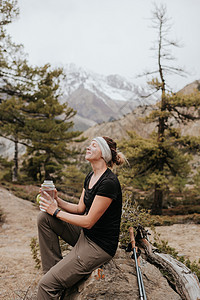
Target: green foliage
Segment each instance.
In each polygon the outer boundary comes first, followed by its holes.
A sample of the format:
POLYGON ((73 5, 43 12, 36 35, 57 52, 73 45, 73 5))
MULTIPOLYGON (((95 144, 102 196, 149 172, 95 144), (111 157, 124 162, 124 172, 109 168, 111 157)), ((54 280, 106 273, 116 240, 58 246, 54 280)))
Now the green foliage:
POLYGON ((6 31, 6 27, 12 20, 16 18, 19 12, 17 5, 17 1, 10 0, 6 1, 1 1, 2 5, 0 7, 0 36, 1 46, 0 50, 1 72, 0 70, 1 79, 0 96, 1 100, 5 98, 6 95, 13 96, 21 97, 26 91, 30 91, 34 86, 35 72, 37 68, 33 68, 28 65, 26 52, 24 52, 24 48, 21 44, 17 44, 13 42, 10 36, 6 31))
POLYGON ((178 252, 174 249, 176 248, 173 248, 168 245, 168 241, 164 240, 163 240, 160 238, 161 234, 157 233, 155 230, 154 226, 151 227, 153 233, 154 241, 153 246, 157 248, 159 251, 160 252, 169 254, 176 258, 177 258, 178 252))
POLYGON ((35 180, 40 181, 44 178, 49 178, 53 173, 56 179, 62 177, 62 165, 68 162, 67 158, 72 156, 73 152, 67 149, 67 143, 78 136, 81 132, 75 132, 71 130, 73 125, 72 118, 76 112, 66 104, 59 104, 59 97, 61 96, 60 79, 64 77, 62 68, 52 69, 48 63, 41 67, 31 67, 28 62, 22 45, 18 45, 12 42, 11 38, 7 33, 5 27, 8 24, 18 15, 17 1, 10 0, 3 1, 0 10, 0 33, 1 47, 0 51, 1 69, 0 74, 1 78, 0 97, 0 135, 14 142, 16 151, 14 159, 15 165, 13 178, 17 179, 18 173, 18 143, 24 144, 28 149, 23 168, 27 175, 35 180))
POLYGON ((0 156, 0 180, 4 180, 11 181, 12 179, 12 170, 13 162, 8 161, 7 159, 0 156))
POLYGON ((179 176, 176 176, 172 178, 171 185, 172 185, 172 189, 174 192, 183 193, 185 189, 185 186, 188 180, 186 179, 188 178, 184 178, 179 176))
POLYGON ((199 117, 194 114, 196 108, 197 109, 198 109, 200 105, 200 91, 197 89, 193 89, 195 90, 192 93, 188 94, 184 94, 180 93, 180 92, 175 94, 173 93, 167 94, 167 109, 173 113, 173 111, 179 116, 185 117, 185 119, 194 119, 199 117), (190 111, 181 110, 180 108, 193 108, 192 110, 190 109, 190 111), (178 108, 179 110, 176 109, 178 108))
MULTIPOLYGON (((162 100, 156 103, 155 110, 154 110, 146 117, 143 120, 146 122, 158 122, 158 124, 161 119, 163 119, 165 123, 165 129, 169 130, 171 127, 171 122, 174 118, 177 122, 186 122, 195 120, 199 118, 198 115, 197 111, 199 106, 200 106, 200 92, 196 89, 192 93, 185 95, 186 94, 176 93, 169 93, 165 92, 163 100, 164 100, 164 104, 162 100)), ((153 82, 159 80, 157 79, 152 79, 153 82)), ((151 85, 152 86, 151 82, 147 83, 151 85)))
MULTIPOLYGON (((140 138, 131 132, 131 142, 128 141, 124 147, 127 151, 126 154, 131 164, 133 174, 131 179, 136 183, 135 178, 140 176, 142 182, 145 188, 154 186, 154 194, 152 208, 152 213, 161 215, 162 211, 164 194, 165 190, 170 188, 171 182, 171 177, 176 176, 176 182, 180 183, 182 178, 187 178, 190 172, 188 164, 190 157, 185 155, 186 151, 183 146, 186 141, 181 138, 180 132, 174 130, 174 123, 186 122, 199 119, 198 110, 200 103, 200 93, 198 89, 189 95, 169 92, 166 88, 166 75, 169 73, 182 74, 183 70, 172 65, 174 58, 172 55, 171 48, 180 46, 174 41, 170 41, 169 34, 171 28, 170 24, 170 20, 167 15, 166 5, 160 4, 158 7, 155 3, 152 13, 152 18, 153 28, 157 30, 156 47, 153 49, 156 54, 157 66, 154 70, 146 73, 145 75, 157 74, 158 77, 148 79, 148 85, 151 91, 150 95, 159 92, 160 99, 157 104, 155 109, 145 118, 145 122, 155 122, 158 131, 151 137, 147 139, 140 138)), ((193 150, 197 147, 197 143, 192 143, 190 138, 190 144, 193 150)))
POLYGON ((24 164, 24 171, 35 180, 41 181, 43 177, 48 178, 53 172, 57 177, 61 176, 60 172, 62 164, 67 162, 66 156, 72 156, 73 152, 67 149, 66 144, 74 138, 80 135, 80 132, 69 131, 73 125, 73 123, 70 119, 75 115, 75 111, 67 106, 67 104, 60 104, 58 98, 60 96, 59 85, 60 77, 62 77, 62 70, 58 69, 52 70, 49 65, 46 65, 37 70, 38 81, 31 93, 26 94, 26 98, 19 98, 13 97, 3 100, 0 106, 0 123, 1 125, 0 134, 16 143, 21 143, 27 146, 27 155, 24 164))
POLYGON ((169 136, 161 143, 156 139, 154 134, 149 138, 142 138, 133 132, 129 132, 130 139, 122 141, 120 147, 128 159, 130 166, 123 170, 123 180, 127 185, 143 190, 149 190, 149 196, 156 185, 164 191, 168 191, 170 187, 174 185, 174 181, 179 185, 187 182, 187 177, 190 171, 189 162, 189 156, 176 146, 176 139, 169 136), (160 162, 162 159, 162 169, 160 169, 160 162))
POLYGON ((152 78, 152 80, 151 81, 147 81, 148 85, 152 88, 157 90, 157 91, 162 89, 163 85, 163 83, 157 78, 152 78))
POLYGON ((83 161, 80 165, 80 170, 84 175, 85 173, 85 177, 90 171, 91 173, 92 169, 90 162, 89 164, 87 160, 86 162, 84 158, 84 163, 83 161))
MULTIPOLYGON (((36 153, 35 156, 29 158, 26 160, 25 158, 22 164, 24 166, 20 169, 27 175, 27 178, 30 178, 35 181, 39 181, 41 182, 43 177, 42 176, 41 170, 42 160, 39 156, 40 156, 39 153, 36 153)), ((23 157, 26 158, 26 155, 23 157)))
POLYGON ((179 144, 186 150, 189 152, 196 154, 199 154, 200 152, 200 137, 192 136, 191 136, 185 135, 187 136, 180 136, 178 140, 179 144))
POLYGON ((182 262, 193 272, 195 273, 199 280, 200 282, 200 259, 197 263, 196 261, 192 262, 188 259, 186 260, 181 260, 183 261, 179 260, 182 262))
MULTIPOLYGON (((34 238, 31 238, 30 246, 33 260, 34 260, 35 264, 35 268, 37 269, 41 269, 41 262, 40 251, 40 247, 37 238, 33 237, 34 238)), ((59 242, 62 254, 64 256, 68 253, 71 248, 64 240, 59 237, 59 242)))
POLYGON ((59 95, 59 84, 60 76, 62 76, 62 70, 52 70, 45 65, 42 78, 38 86, 39 90, 35 93, 33 98, 28 103, 26 107, 26 113, 29 117, 25 124, 24 131, 25 135, 30 137, 31 141, 31 145, 27 147, 27 156, 24 162, 24 170, 26 170, 28 175, 32 177, 35 180, 41 180, 43 178, 48 178, 53 174, 55 180, 62 178, 62 165, 68 163, 68 157, 73 156, 73 151, 67 149, 67 143, 71 141, 74 138, 80 135, 80 132, 70 131, 71 127, 73 126, 73 122, 69 120, 75 115, 75 111, 67 106, 67 104, 60 104, 58 99, 59 95))
POLYGON ((9 24, 10 23, 18 16, 19 12, 19 10, 17 6, 17 1, 15 0, 9 0, 11 1, 5 0, 1 0, 0 11, 0 26, 4 26, 9 24))
POLYGON ((30 244, 32 256, 35 262, 35 267, 36 269, 40 269, 41 267, 41 261, 39 251, 39 244, 37 240, 37 238, 33 238, 35 237, 31 238, 31 240, 30 244))
POLYGON ((196 174, 193 175, 193 182, 195 187, 194 188, 195 191, 199 196, 200 192, 200 169, 198 169, 196 174))
POLYGON ((130 236, 129 231, 128 232, 129 227, 137 227, 140 223, 143 227, 147 226, 150 226, 152 223, 151 217, 149 213, 145 210, 140 208, 137 203, 132 200, 130 192, 126 191, 124 191, 123 196, 123 200, 122 215, 120 233, 120 241, 121 245, 126 245, 128 244, 130 240, 130 236))
MULTIPOLYGON (((22 141, 24 140, 23 131, 25 124, 25 118, 22 112, 23 103, 22 99, 14 97, 2 101, 0 105, 0 136, 2 136, 12 141, 17 144, 20 140, 22 141)), ((15 157, 14 161, 16 165, 18 162, 15 161, 17 157, 15 157)))
POLYGON ((0 206, 0 225, 5 222, 5 216, 3 211, 0 206))
POLYGON ((84 177, 85 179, 85 174, 84 174, 79 170, 77 166, 73 165, 68 165, 65 171, 63 172, 62 189, 64 189, 68 195, 74 196, 76 197, 80 197, 83 187, 84 177))

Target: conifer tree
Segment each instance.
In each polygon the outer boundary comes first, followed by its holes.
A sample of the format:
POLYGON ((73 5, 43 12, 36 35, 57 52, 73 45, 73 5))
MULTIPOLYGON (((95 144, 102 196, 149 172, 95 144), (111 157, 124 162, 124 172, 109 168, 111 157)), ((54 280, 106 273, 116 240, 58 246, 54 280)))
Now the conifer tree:
POLYGON ((38 71, 37 68, 31 68, 27 60, 27 55, 24 51, 23 45, 14 43, 12 40, 11 36, 7 33, 6 26, 18 17, 19 13, 19 10, 17 6, 17 1, 13 0, 1 0, 0 11, 0 99, 1 101, 10 96, 24 96, 25 91, 29 91, 33 88, 34 84, 34 77, 38 71))
POLYGON ((179 93, 172 93, 166 84, 166 78, 168 74, 174 74, 183 75, 183 70, 173 65, 174 58, 171 53, 171 47, 178 46, 177 41, 170 41, 168 38, 170 28, 166 8, 163 4, 159 7, 155 6, 153 13, 153 26, 157 31, 158 35, 155 48, 153 49, 156 53, 157 63, 157 69, 150 72, 147 72, 143 75, 149 75, 158 74, 158 77, 153 77, 148 83, 152 90, 152 94, 156 92, 160 93, 160 100, 157 104, 157 108, 146 118, 146 121, 152 121, 156 122, 157 130, 151 138, 147 139, 142 138, 133 133, 130 133, 130 140, 124 143, 124 149, 126 150, 127 156, 133 168, 133 176, 135 180, 141 180, 141 184, 146 185, 146 187, 154 187, 154 195, 153 203, 151 208, 152 214, 162 214, 163 200, 164 191, 169 187, 170 180, 172 176, 187 177, 190 169, 188 163, 190 158, 184 153, 184 149, 180 147, 180 136, 177 131, 173 126, 175 122, 185 122, 194 120, 200 117, 195 112, 200 104, 200 93, 197 91, 190 95, 183 95, 179 93))
POLYGON ((18 17, 19 11, 16 0, 1 0, 0 3, 0 136, 1 136, 14 142, 15 146, 14 162, 13 181, 17 181, 18 165, 18 143, 26 144, 26 140, 22 139, 21 133, 25 123, 25 116, 23 112, 23 106, 26 106, 26 101, 34 92, 35 83, 38 77, 39 68, 35 67, 33 68, 28 65, 27 56, 22 45, 14 43, 6 30, 6 26, 18 17))
POLYGON ((76 112, 65 104, 60 104, 58 100, 61 93, 59 85, 62 75, 62 69, 53 69, 47 64, 41 67, 31 67, 28 62, 23 46, 15 44, 6 31, 6 26, 19 15, 19 11, 16 0, 2 0, 0 8, 0 43, 1 41, 0 56, 1 65, 0 74, 0 135, 14 142, 15 146, 13 180, 16 181, 18 176, 18 144, 24 144, 28 149, 28 162, 24 162, 24 167, 29 175, 36 179, 44 177, 47 178, 53 173, 58 172, 62 165, 66 160, 66 155, 72 153, 66 147, 67 142, 79 135, 79 132, 72 132, 71 127, 74 125, 71 119, 76 112), (41 175, 44 169, 45 175, 41 175))
POLYGON ((0 0, 0 26, 4 26, 9 24, 10 23, 18 16, 19 12, 19 8, 17 6, 17 1, 15 0, 0 0))
POLYGON ((1 127, 0 131, 0 135, 14 142, 15 147, 14 158, 14 167, 12 179, 13 181, 17 181, 18 173, 18 143, 20 139, 21 141, 21 131, 22 131, 25 124, 25 119, 21 111, 21 110, 23 103, 20 98, 11 97, 11 98, 7 100, 3 100, 1 104, 0 105, 0 123, 1 127))
POLYGON ((47 65, 41 70, 42 76, 41 80, 38 85, 38 89, 31 98, 24 110, 28 117, 23 131, 23 135, 31 138, 31 143, 27 148, 28 162, 24 160, 24 169, 36 180, 41 180, 43 178, 47 179, 54 175, 54 180, 57 177, 62 177, 63 165, 69 163, 69 157, 73 156, 73 151, 67 148, 67 144, 80 134, 80 132, 71 130, 73 126, 72 118, 76 112, 65 103, 60 105, 59 101, 60 93, 59 82, 62 75, 62 69, 57 69, 53 70, 47 65))

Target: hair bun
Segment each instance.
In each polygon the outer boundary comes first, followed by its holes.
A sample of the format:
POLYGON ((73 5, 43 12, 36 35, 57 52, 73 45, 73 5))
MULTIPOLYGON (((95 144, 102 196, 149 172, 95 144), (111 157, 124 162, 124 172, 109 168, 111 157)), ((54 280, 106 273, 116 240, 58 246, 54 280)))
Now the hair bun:
POLYGON ((126 160, 125 156, 124 155, 122 152, 117 152, 116 159, 116 165, 122 165, 126 160))

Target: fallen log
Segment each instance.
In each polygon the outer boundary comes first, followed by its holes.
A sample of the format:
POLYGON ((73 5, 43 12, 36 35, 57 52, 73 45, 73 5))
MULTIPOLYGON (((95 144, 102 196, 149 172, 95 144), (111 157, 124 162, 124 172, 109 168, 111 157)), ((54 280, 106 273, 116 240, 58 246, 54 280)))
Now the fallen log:
POLYGON ((175 291, 180 295, 182 300, 200 300, 200 284, 196 275, 188 268, 184 264, 179 261, 175 259, 170 255, 156 252, 156 249, 153 249, 151 244, 145 239, 140 239, 137 243, 140 248, 144 249, 145 253, 144 255, 146 260, 152 264, 159 268, 175 291))

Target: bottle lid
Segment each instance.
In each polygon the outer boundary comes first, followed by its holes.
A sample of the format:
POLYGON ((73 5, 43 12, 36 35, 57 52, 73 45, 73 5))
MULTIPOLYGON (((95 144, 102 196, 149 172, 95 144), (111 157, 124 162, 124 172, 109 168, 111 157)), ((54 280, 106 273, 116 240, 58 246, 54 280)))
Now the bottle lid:
POLYGON ((44 187, 55 188, 55 186, 52 180, 44 180, 43 184, 40 186, 44 187))

